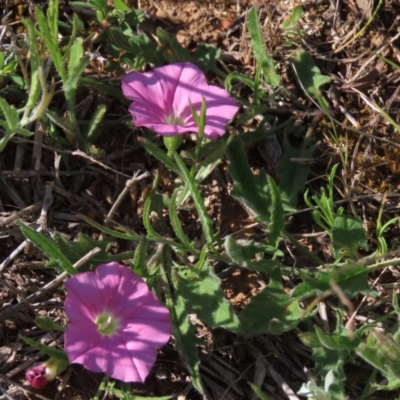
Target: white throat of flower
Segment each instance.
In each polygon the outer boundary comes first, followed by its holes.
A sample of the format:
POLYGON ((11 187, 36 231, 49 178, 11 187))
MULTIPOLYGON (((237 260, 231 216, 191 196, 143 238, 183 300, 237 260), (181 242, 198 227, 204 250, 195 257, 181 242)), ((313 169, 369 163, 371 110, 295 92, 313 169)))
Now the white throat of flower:
POLYGON ((165 119, 165 123, 168 125, 183 126, 184 126, 184 122, 180 115, 173 112, 171 114, 167 115, 165 119))
POLYGON ((111 336, 115 334, 118 330, 120 326, 120 323, 119 318, 114 317, 110 312, 104 312, 98 316, 96 320, 96 322, 97 328, 100 334, 106 336, 111 336))

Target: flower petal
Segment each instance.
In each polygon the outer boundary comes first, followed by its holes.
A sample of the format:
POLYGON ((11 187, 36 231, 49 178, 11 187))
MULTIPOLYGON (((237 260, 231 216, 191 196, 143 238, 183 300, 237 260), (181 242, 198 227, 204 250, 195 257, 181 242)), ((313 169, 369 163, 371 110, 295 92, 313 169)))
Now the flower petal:
POLYGON ((126 97, 135 102, 128 108, 132 116, 135 126, 142 126, 152 130, 161 135, 166 136, 180 135, 189 132, 198 132, 198 128, 194 122, 191 112, 191 105, 199 115, 203 98, 206 100, 207 105, 206 116, 205 137, 213 141, 225 133, 225 126, 233 117, 239 108, 229 93, 225 90, 216 86, 208 85, 204 73, 195 65, 188 62, 181 62, 157 68, 152 72, 143 73, 131 72, 122 78, 122 89, 126 97), (178 117, 185 122, 183 126, 166 124, 167 118, 172 116, 178 117))
POLYGON ((78 274, 70 279, 67 283, 68 293, 66 303, 67 314, 71 321, 65 332, 65 348, 71 363, 81 363, 88 369, 95 372, 104 372, 112 377, 126 382, 137 381, 143 382, 155 361, 157 350, 169 340, 172 328, 168 309, 160 303, 156 296, 151 292, 142 278, 136 275, 128 268, 114 262, 101 265, 97 268, 96 273, 86 273, 78 274), (100 334, 96 323, 97 317, 105 310, 118 320, 119 328, 112 334, 100 334), (96 304, 96 300, 102 305, 101 310, 96 304))

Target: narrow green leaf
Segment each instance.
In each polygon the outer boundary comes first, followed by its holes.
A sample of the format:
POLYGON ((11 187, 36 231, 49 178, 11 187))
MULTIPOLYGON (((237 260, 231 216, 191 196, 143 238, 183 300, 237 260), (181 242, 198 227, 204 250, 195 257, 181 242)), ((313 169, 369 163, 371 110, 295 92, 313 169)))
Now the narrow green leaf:
POLYGON ((22 21, 25 26, 27 30, 28 36, 29 49, 30 61, 30 73, 29 96, 25 107, 26 111, 25 112, 27 116, 35 105, 41 91, 41 87, 38 73, 40 64, 39 57, 39 53, 36 34, 35 29, 31 20, 23 19, 22 21))
POLYGON ((283 206, 278 187, 272 177, 268 176, 268 181, 270 189, 271 197, 270 218, 270 222, 268 226, 268 236, 269 244, 273 247, 278 248, 278 247, 284 226, 285 221, 284 216, 283 206))
POLYGON ((146 276, 147 273, 148 275, 147 260, 148 242, 145 236, 144 235, 140 237, 140 241, 136 247, 134 255, 131 262, 135 268, 139 270, 141 276, 146 276))
POLYGON ((240 140, 238 139, 232 141, 227 150, 227 155, 230 162, 229 171, 234 180, 234 186, 231 195, 243 204, 255 217, 258 222, 270 222, 270 215, 269 210, 271 206, 271 198, 270 191, 265 174, 261 171, 259 176, 255 177, 252 172, 248 163, 247 157, 240 140))
POLYGON ((150 215, 152 210, 151 203, 152 205, 153 191, 146 200, 143 211, 143 223, 148 235, 149 239, 165 244, 172 247, 172 248, 177 249, 182 251, 186 251, 186 247, 172 240, 167 239, 155 231, 150 220, 150 215))
POLYGON ((194 179, 191 175, 180 156, 176 153, 174 153, 174 158, 177 165, 180 171, 180 174, 189 188, 196 208, 199 216, 200 222, 202 226, 206 241, 210 244, 213 242, 213 238, 212 225, 211 220, 207 213, 207 211, 199 190, 194 179))
POLYGON ((47 17, 49 29, 51 34, 53 38, 58 38, 58 25, 59 1, 57 0, 50 0, 49 3, 47 11, 47 17))
POLYGON ((89 58, 84 56, 83 39, 79 37, 75 41, 73 45, 70 50, 70 59, 68 65, 68 78, 64 86, 64 90, 67 98, 67 92, 74 92, 77 88, 80 77, 89 62, 89 58))
POLYGON ((36 20, 39 26, 41 36, 45 43, 47 49, 53 61, 55 67, 60 76, 63 83, 67 82, 67 76, 62 55, 58 43, 58 36, 53 37, 49 29, 48 23, 45 17, 41 8, 36 5, 35 8, 35 12, 36 20))
POLYGON ((299 149, 292 147, 285 135, 284 144, 284 148, 283 155, 278 164, 279 187, 283 203, 286 210, 297 210, 298 197, 300 192, 304 191, 308 176, 311 169, 309 164, 296 162, 296 159, 307 160, 312 160, 312 155, 318 145, 318 144, 311 146, 303 146, 299 149))
POLYGON ((29 345, 37 350, 38 350, 44 353, 49 356, 61 361, 64 361, 69 364, 69 361, 67 355, 65 351, 59 350, 53 347, 47 346, 37 342, 27 337, 20 335, 21 339, 29 345))
POLYGON ((59 324, 58 324, 52 319, 48 317, 36 317, 35 320, 35 324, 41 329, 49 331, 55 330, 54 331, 64 332, 65 328, 59 324))
POLYGON ((129 40, 129 37, 125 35, 119 27, 115 27, 111 26, 106 31, 107 36, 111 43, 119 48, 128 52, 132 52, 132 47, 129 40))
POLYGON ((152 155, 160 161, 169 169, 179 174, 179 170, 171 158, 162 150, 155 144, 152 142, 144 138, 138 138, 139 143, 152 155))
POLYGON ((251 37, 253 50, 256 59, 263 73, 264 78, 268 84, 275 88, 280 85, 280 77, 277 73, 274 66, 274 62, 272 58, 267 53, 264 45, 264 41, 261 29, 258 20, 257 10, 254 6, 250 11, 248 15, 248 29, 251 37))
POLYGON ((176 348, 180 353, 191 375, 192 381, 197 390, 202 394, 203 390, 200 373, 200 360, 197 348, 197 346, 204 343, 198 339, 195 332, 195 328, 189 323, 189 316, 185 306, 184 300, 179 296, 176 304, 171 314, 173 330, 173 335, 176 341, 176 348))
POLYGON ((170 220, 176 236, 187 249, 190 253, 195 254, 199 253, 193 246, 190 242, 184 231, 180 222, 176 207, 176 201, 179 191, 175 190, 170 200, 169 205, 169 214, 170 220))
POLYGON ((248 382, 254 393, 258 396, 260 400, 270 400, 270 397, 268 396, 259 389, 256 385, 251 382, 248 382))
POLYGON ((71 275, 75 275, 77 272, 71 263, 60 250, 54 240, 32 229, 25 225, 22 221, 18 221, 17 224, 20 228, 23 234, 36 246, 42 251, 52 260, 56 261, 60 267, 71 275))
POLYGON ((106 84, 102 82, 89 77, 83 76, 81 76, 80 80, 80 84, 88 86, 94 88, 100 92, 101 93, 106 95, 111 96, 123 103, 127 103, 127 101, 120 90, 115 87, 106 84))
MULTIPOLYGON (((106 238, 101 240, 97 240, 84 234, 80 233, 77 241, 72 241, 66 238, 62 235, 56 232, 52 237, 53 241, 60 251, 72 264, 75 263, 95 248, 99 248, 100 251, 83 264, 80 267, 80 271, 85 271, 90 269, 90 267, 105 263, 110 262, 112 257, 116 255, 109 255, 108 251, 113 241, 113 238, 106 238)), ((56 267, 56 260, 51 260, 47 263, 47 267, 56 267)), ((120 254, 116 254, 117 258, 119 258, 120 254)))
POLYGON ((117 231, 106 227, 100 224, 86 216, 82 214, 77 214, 78 217, 93 227, 97 229, 101 232, 106 234, 112 237, 129 240, 139 240, 141 236, 135 232, 134 231, 124 232, 117 231))
POLYGON ((18 114, 16 109, 13 105, 9 105, 6 100, 4 100, 1 96, 0 98, 0 107, 3 115, 7 124, 6 129, 10 131, 14 130, 19 127, 19 119, 18 114))
POLYGON ((247 76, 238 72, 234 71, 234 72, 230 73, 225 80, 225 87, 228 92, 232 91, 233 84, 231 83, 235 80, 237 80, 245 84, 249 87, 254 91, 255 91, 256 87, 255 81, 250 78, 247 76))
POLYGON ((95 111, 93 116, 90 122, 86 133, 85 136, 87 143, 94 143, 94 142, 101 132, 99 128, 99 124, 101 123, 103 119, 107 109, 105 105, 104 104, 100 105, 99 105, 95 111))

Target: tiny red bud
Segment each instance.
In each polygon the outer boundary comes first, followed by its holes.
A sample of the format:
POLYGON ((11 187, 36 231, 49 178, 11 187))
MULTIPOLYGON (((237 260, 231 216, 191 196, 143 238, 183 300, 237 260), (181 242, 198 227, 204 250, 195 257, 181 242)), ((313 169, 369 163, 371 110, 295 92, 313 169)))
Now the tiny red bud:
POLYGON ((44 365, 40 365, 29 369, 26 373, 26 379, 34 389, 43 389, 46 384, 48 380, 46 376, 46 368, 44 365))

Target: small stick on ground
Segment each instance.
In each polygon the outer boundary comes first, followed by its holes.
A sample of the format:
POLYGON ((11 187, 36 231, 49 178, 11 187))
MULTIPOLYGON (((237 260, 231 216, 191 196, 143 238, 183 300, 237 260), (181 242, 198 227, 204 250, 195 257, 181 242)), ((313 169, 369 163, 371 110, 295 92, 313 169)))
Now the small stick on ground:
MULTIPOLYGON (((131 179, 127 180, 124 188, 111 208, 106 217, 105 220, 104 224, 106 227, 110 225, 113 217, 116 211, 125 197, 129 191, 136 183, 137 182, 145 178, 146 178, 150 177, 150 173, 146 171, 142 174, 141 175, 136 171, 131 179)), ((105 235, 101 234, 99 239, 102 240, 104 236, 105 235)))

